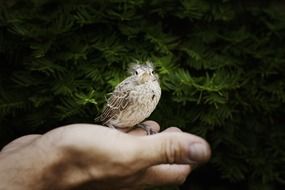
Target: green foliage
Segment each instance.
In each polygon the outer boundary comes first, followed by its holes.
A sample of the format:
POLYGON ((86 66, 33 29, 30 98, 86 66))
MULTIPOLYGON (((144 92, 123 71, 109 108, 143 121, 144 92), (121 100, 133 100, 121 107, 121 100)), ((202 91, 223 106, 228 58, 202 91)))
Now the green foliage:
POLYGON ((285 183, 284 109, 285 97, 285 56, 284 52, 285 32, 285 24, 284 3, 277 1, 254 2, 223 0, 212 1, 208 0, 184 0, 172 1, 168 0, 138 1, 130 0, 84 1, 72 0, 60 1, 48 0, 0 1, 0 56, 1 60, 0 79, 0 127, 2 142, 27 133, 43 131, 65 124, 77 122, 92 122, 103 106, 107 93, 111 92, 114 86, 126 76, 127 65, 135 59, 145 60, 150 58, 155 62, 161 81, 163 92, 162 99, 152 118, 160 122, 163 127, 178 126, 185 130, 205 137, 211 143, 213 154, 208 171, 200 177, 205 177, 208 172, 214 172, 230 182, 243 183, 250 189, 271 189, 285 183))

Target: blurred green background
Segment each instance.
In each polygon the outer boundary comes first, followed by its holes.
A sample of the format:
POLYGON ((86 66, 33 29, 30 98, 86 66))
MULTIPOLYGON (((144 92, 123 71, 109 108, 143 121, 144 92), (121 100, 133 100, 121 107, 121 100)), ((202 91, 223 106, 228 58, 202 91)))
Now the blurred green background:
MULTIPOLYGON (((0 143, 1 147, 13 139, 26 134, 35 133, 42 133, 62 125, 80 122, 92 122, 102 108, 105 101, 105 95, 113 90, 115 85, 126 77, 128 64, 134 60, 152 60, 155 64, 161 80, 162 98, 151 118, 159 122, 163 128, 177 126, 184 130, 201 136, 208 140, 211 145, 213 153, 210 162, 194 171, 181 189, 204 190, 242 189, 259 190, 284 189, 285 181, 285 50, 285 1, 207 0, 108 0, 104 1, 70 0, 10 0, 0 2, 0 143)), ((176 187, 168 187, 165 189, 176 189, 176 187)))

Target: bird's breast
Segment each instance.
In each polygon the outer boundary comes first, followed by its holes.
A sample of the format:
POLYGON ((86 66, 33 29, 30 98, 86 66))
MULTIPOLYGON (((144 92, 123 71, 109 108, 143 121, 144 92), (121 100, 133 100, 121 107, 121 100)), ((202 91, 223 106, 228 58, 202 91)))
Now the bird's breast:
POLYGON ((109 122, 113 122, 115 126, 120 127, 131 127, 141 122, 145 119, 150 116, 150 115, 154 110, 158 103, 161 95, 161 89, 159 84, 156 80, 145 84, 136 86, 133 90, 131 90, 129 95, 130 101, 130 103, 128 107, 119 113, 118 117, 114 120, 113 120, 109 122))
POLYGON ((135 99, 132 101, 137 104, 148 105, 151 107, 155 107, 159 100, 161 95, 161 89, 159 84, 157 81, 153 81, 139 86, 131 93, 135 94, 133 96, 135 99))

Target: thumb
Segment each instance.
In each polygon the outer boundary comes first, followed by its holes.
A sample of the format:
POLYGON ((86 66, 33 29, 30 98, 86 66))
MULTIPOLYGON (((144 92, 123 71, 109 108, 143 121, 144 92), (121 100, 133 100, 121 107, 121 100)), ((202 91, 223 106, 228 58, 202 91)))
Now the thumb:
POLYGON ((210 145, 203 139, 197 136, 186 133, 180 132, 165 132, 167 133, 162 133, 150 136, 140 137, 138 144, 137 153, 137 158, 141 160, 141 167, 144 168, 160 164, 200 164, 209 160, 211 155, 210 145))

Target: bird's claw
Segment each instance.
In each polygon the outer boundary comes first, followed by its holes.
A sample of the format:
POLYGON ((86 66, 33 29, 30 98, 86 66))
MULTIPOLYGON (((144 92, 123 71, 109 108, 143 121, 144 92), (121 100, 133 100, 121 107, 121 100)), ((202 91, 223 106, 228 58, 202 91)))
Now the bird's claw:
POLYGON ((150 135, 156 134, 158 132, 155 131, 150 127, 144 124, 140 123, 141 124, 137 124, 136 126, 145 130, 147 136, 150 135))

